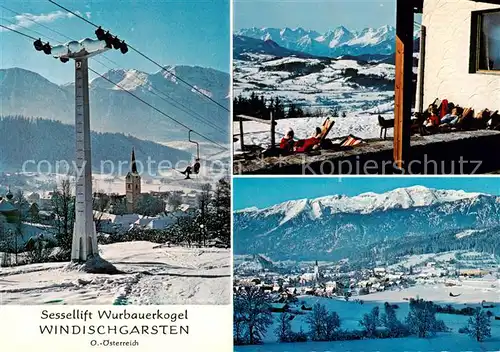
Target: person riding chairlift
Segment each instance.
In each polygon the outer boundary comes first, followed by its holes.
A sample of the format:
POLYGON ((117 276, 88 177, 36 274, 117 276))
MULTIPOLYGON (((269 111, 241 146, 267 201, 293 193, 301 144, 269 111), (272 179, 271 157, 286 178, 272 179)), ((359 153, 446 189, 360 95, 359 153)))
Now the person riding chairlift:
POLYGON ((195 162, 192 166, 187 166, 185 170, 181 172, 182 174, 186 175, 185 179, 190 179, 190 174, 198 174, 201 166, 199 160, 201 159, 197 158, 196 157, 195 162))

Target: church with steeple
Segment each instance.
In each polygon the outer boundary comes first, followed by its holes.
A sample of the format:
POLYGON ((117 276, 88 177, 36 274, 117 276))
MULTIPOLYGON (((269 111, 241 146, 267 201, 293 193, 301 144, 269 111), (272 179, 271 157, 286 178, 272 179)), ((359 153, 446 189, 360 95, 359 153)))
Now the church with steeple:
POLYGON ((131 170, 127 173, 125 181, 126 193, 126 205, 128 213, 134 213, 137 208, 137 204, 141 196, 141 178, 138 172, 134 149, 132 149, 131 160, 131 170))

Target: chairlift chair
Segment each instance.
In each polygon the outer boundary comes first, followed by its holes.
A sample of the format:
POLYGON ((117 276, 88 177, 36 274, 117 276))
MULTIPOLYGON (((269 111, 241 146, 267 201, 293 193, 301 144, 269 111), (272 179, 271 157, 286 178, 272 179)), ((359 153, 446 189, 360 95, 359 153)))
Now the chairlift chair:
POLYGON ((197 154, 195 163, 193 166, 193 172, 194 174, 198 174, 199 173, 200 165, 200 150, 199 143, 191 139, 191 132, 194 132, 191 130, 189 130, 188 136, 189 142, 196 144, 197 148, 197 154))

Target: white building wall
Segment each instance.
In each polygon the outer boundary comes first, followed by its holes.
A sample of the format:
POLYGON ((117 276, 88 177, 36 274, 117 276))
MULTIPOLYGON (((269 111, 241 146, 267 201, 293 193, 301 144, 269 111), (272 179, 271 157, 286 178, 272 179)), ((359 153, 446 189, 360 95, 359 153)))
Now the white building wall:
POLYGON ((500 6, 467 0, 424 0, 422 24, 427 27, 424 85, 424 110, 435 98, 446 99, 463 107, 472 107, 477 111, 487 108, 494 110, 500 110, 500 74, 469 73, 469 66, 472 11, 500 8, 500 6))

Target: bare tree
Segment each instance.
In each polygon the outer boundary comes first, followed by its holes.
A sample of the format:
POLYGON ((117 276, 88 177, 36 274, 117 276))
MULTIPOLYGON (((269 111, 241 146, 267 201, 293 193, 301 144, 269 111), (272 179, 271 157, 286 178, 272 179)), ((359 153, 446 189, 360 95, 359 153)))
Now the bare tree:
POLYGON ((475 311, 474 315, 469 318, 467 328, 468 334, 477 341, 480 342, 484 341, 484 339, 491 336, 491 327, 489 318, 485 312, 481 308, 477 307, 475 311))
POLYGON ((309 333, 311 337, 311 340, 316 341, 322 341, 326 340, 326 321, 328 314, 325 306, 320 304, 321 303, 316 303, 313 307, 312 312, 307 316, 306 321, 309 326, 309 333))
POLYGON ((278 342, 291 342, 293 335, 293 333, 291 327, 291 315, 285 312, 285 313, 280 314, 279 318, 278 319, 278 325, 275 330, 274 332, 278 342))
POLYGON ((267 294, 262 291, 258 287, 252 286, 239 291, 235 296, 235 309, 240 313, 245 325, 247 332, 247 342, 250 344, 256 344, 261 342, 263 337, 267 330, 268 326, 272 324, 273 319, 270 310, 270 299, 267 294))

